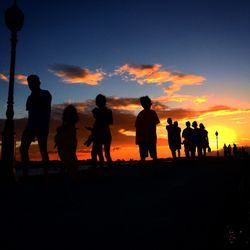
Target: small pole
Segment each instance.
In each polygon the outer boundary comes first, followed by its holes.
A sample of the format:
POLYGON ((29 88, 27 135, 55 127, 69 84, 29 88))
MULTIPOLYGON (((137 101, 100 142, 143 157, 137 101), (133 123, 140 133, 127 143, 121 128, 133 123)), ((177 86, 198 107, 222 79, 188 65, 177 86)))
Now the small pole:
POLYGON ((218 143, 218 132, 216 131, 215 133, 216 137, 217 151, 217 157, 219 157, 218 143))

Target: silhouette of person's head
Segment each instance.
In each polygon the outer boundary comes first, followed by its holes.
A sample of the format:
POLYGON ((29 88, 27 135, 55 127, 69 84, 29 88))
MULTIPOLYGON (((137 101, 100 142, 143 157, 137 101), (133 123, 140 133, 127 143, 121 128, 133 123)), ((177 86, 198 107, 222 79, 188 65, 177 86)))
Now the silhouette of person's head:
POLYGON ((186 123, 187 128, 188 127, 192 126, 191 125, 191 124, 188 120, 186 123))
POLYGON ((36 75, 29 75, 27 78, 28 85, 30 89, 32 92, 35 91, 39 90, 40 89, 40 85, 41 83, 39 77, 36 75))
POLYGON ((174 121, 174 126, 177 127, 178 127, 178 121, 174 121))
POLYGON ((77 123, 79 119, 78 115, 77 110, 73 105, 69 105, 64 109, 63 113, 63 117, 62 117, 64 125, 65 124, 73 124, 77 123))
POLYGON ((140 100, 141 106, 145 109, 150 109, 152 104, 151 99, 147 96, 142 96, 141 98, 140 96, 140 100))
POLYGON ((100 94, 99 93, 96 97, 96 103, 97 107, 101 108, 106 106, 106 97, 104 95, 100 94))
POLYGON ((193 121, 192 126, 193 128, 197 128, 198 126, 197 122, 195 121, 193 121))
POLYGON ((199 125, 200 129, 205 129, 205 127, 203 123, 200 123, 199 125))
POLYGON ((168 118, 167 121, 168 124, 171 125, 173 124, 172 119, 173 118, 168 118))

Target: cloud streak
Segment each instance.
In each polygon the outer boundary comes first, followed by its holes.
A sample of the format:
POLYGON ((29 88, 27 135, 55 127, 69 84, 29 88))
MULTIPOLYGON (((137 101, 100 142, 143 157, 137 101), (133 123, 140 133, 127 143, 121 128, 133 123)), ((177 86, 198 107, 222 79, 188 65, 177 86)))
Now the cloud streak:
POLYGON ((4 74, 0 73, 0 79, 4 81, 8 81, 8 77, 4 74))
MULTIPOLYGON (((25 85, 29 84, 27 82, 27 76, 23 74, 15 74, 15 79, 21 84, 25 85)), ((6 74, 0 73, 0 79, 7 82, 9 81, 9 78, 6 74)))
POLYGON ((56 64, 52 66, 51 66, 49 70, 49 71, 53 73, 57 76, 61 78, 65 82, 73 84, 81 84, 79 83, 90 85, 98 85, 100 81, 102 81, 105 75, 105 73, 104 72, 100 70, 96 70, 96 72, 92 72, 88 69, 86 68, 82 68, 78 66, 62 64, 56 64))
POLYGON ((157 84, 159 85, 166 84, 169 86, 164 86, 163 90, 168 96, 182 89, 183 86, 194 86, 203 84, 206 78, 202 76, 191 74, 186 74, 178 72, 173 72, 169 70, 164 69, 161 64, 143 65, 125 64, 115 70, 111 73, 106 73, 99 69, 93 72, 86 68, 82 68, 78 66, 63 64, 55 64, 50 67, 49 71, 59 77, 65 82, 73 84, 77 84, 81 83, 89 85, 97 85, 103 80, 105 76, 111 77, 115 75, 121 76, 122 79, 125 80, 133 81, 141 85, 148 84, 157 84))
POLYGON ((24 85, 28 85, 27 78, 27 76, 22 74, 16 74, 15 77, 19 82, 19 83, 24 85))
POLYGON ((205 77, 197 75, 180 73, 176 72, 172 72, 168 70, 164 70, 160 64, 146 65, 125 64, 114 71, 116 75, 122 75, 124 79, 128 79, 136 82, 141 85, 146 84, 160 84, 169 83, 169 86, 164 88, 164 92, 168 95, 170 95, 180 90, 184 86, 201 85, 206 79, 205 77))
POLYGON ((157 98, 153 99, 160 102, 178 102, 176 103, 190 102, 194 103, 196 106, 200 106, 199 105, 204 103, 207 102, 208 98, 208 96, 195 96, 189 95, 173 94, 174 95, 166 96, 161 96, 157 98))

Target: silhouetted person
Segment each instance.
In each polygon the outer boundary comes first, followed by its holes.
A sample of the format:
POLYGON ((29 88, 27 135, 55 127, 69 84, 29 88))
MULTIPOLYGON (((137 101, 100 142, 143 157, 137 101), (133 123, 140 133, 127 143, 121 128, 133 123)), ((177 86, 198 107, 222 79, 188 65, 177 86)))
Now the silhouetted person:
POLYGON ((66 173, 75 181, 79 181, 79 173, 77 161, 78 161, 76 153, 77 147, 77 139, 76 126, 75 126, 79 119, 78 116, 76 108, 72 105, 69 105, 64 109, 62 117, 62 125, 57 128, 57 133, 55 137, 55 147, 57 147, 59 157, 63 164, 63 167, 66 173))
POLYGON ((85 143, 86 144, 89 139, 92 140, 93 138, 92 150, 91 154, 94 164, 97 164, 97 156, 99 157, 99 161, 101 166, 103 165, 104 161, 102 150, 102 149, 104 145, 104 149, 105 157, 109 165, 112 163, 112 159, 110 154, 110 150, 112 138, 111 134, 110 127, 113 123, 113 118, 112 111, 106 107, 106 98, 104 95, 100 94, 96 96, 96 105, 97 107, 92 110, 93 115, 95 119, 95 122, 92 131, 92 133, 89 138, 85 143))
POLYGON ((233 153, 234 157, 237 157, 238 155, 238 149, 236 144, 233 144, 233 153))
POLYGON ((194 145, 192 153, 192 157, 195 157, 195 153, 197 150, 198 156, 199 157, 203 156, 202 155, 202 152, 201 137, 200 129, 198 128, 198 124, 195 120, 192 124, 193 130, 193 145, 194 145))
POLYGON ((181 155, 180 151, 181 149, 181 129, 182 128, 178 127, 178 121, 175 121, 173 125, 174 129, 174 143, 175 151, 177 150, 178 156, 180 159, 181 155))
POLYGON ((242 146, 240 150, 240 154, 243 158, 244 157, 248 155, 248 152, 246 151, 244 146, 242 146))
POLYGON ((172 118, 168 118, 167 121, 166 129, 168 133, 168 142, 170 150, 172 154, 172 157, 175 158, 176 158, 176 153, 175 138, 175 134, 174 127, 173 123, 172 118))
POLYGON ((208 131, 205 128, 204 124, 202 123, 199 124, 200 131, 201 141, 201 145, 203 156, 206 156, 206 151, 209 147, 208 131))
POLYGON ((148 96, 144 96, 140 98, 140 100, 141 106, 144 108, 138 115, 136 119, 135 125, 136 129, 136 144, 139 145, 140 158, 142 162, 144 162, 146 158, 147 156, 148 158, 148 152, 150 153, 150 157, 154 160, 157 160, 157 151, 156 146, 157 140, 156 129, 156 125, 160 123, 159 119, 156 112, 155 111, 151 109, 152 104, 151 100, 148 96))
POLYGON ((22 135, 21 142, 20 150, 21 156, 21 162, 29 162, 29 156, 28 152, 31 142, 37 138, 40 152, 44 163, 49 161, 47 150, 47 142, 49 130, 49 126, 51 109, 51 103, 52 97, 49 91, 40 89, 40 78, 36 75, 29 75, 27 79, 28 83, 31 93, 27 100, 26 105, 26 109, 28 112, 28 121, 22 135))
POLYGON ((187 121, 186 124, 186 128, 183 130, 182 135, 182 137, 185 139, 183 140, 185 156, 188 158, 191 156, 191 152, 193 151, 193 128, 192 130, 191 125, 189 121, 187 121))
POLYGON ((223 149, 224 153, 224 157, 227 157, 228 155, 228 149, 226 145, 227 144, 224 144, 223 149))
POLYGON ((231 157, 232 151, 231 145, 229 144, 227 148, 228 152, 228 156, 231 157))
POLYGON ((95 107, 92 111, 93 116, 95 120, 94 126, 92 127, 87 127, 85 128, 91 131, 91 132, 90 136, 88 138, 84 143, 87 147, 91 145, 93 142, 92 148, 91 155, 94 165, 97 166, 97 156, 99 160, 101 166, 103 166, 104 160, 103 152, 102 147, 102 143, 97 140, 96 138, 98 134, 97 135, 98 130, 97 132, 96 120, 98 117, 98 109, 96 108, 95 107))

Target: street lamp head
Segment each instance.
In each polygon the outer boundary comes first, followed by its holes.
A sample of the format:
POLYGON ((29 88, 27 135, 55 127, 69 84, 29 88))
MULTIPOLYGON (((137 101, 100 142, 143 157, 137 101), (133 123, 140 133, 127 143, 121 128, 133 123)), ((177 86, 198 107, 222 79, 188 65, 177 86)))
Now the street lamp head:
POLYGON ((21 30, 24 22, 24 14, 21 9, 18 8, 15 1, 14 2, 13 6, 7 9, 5 13, 5 22, 7 27, 11 32, 16 33, 21 30))

